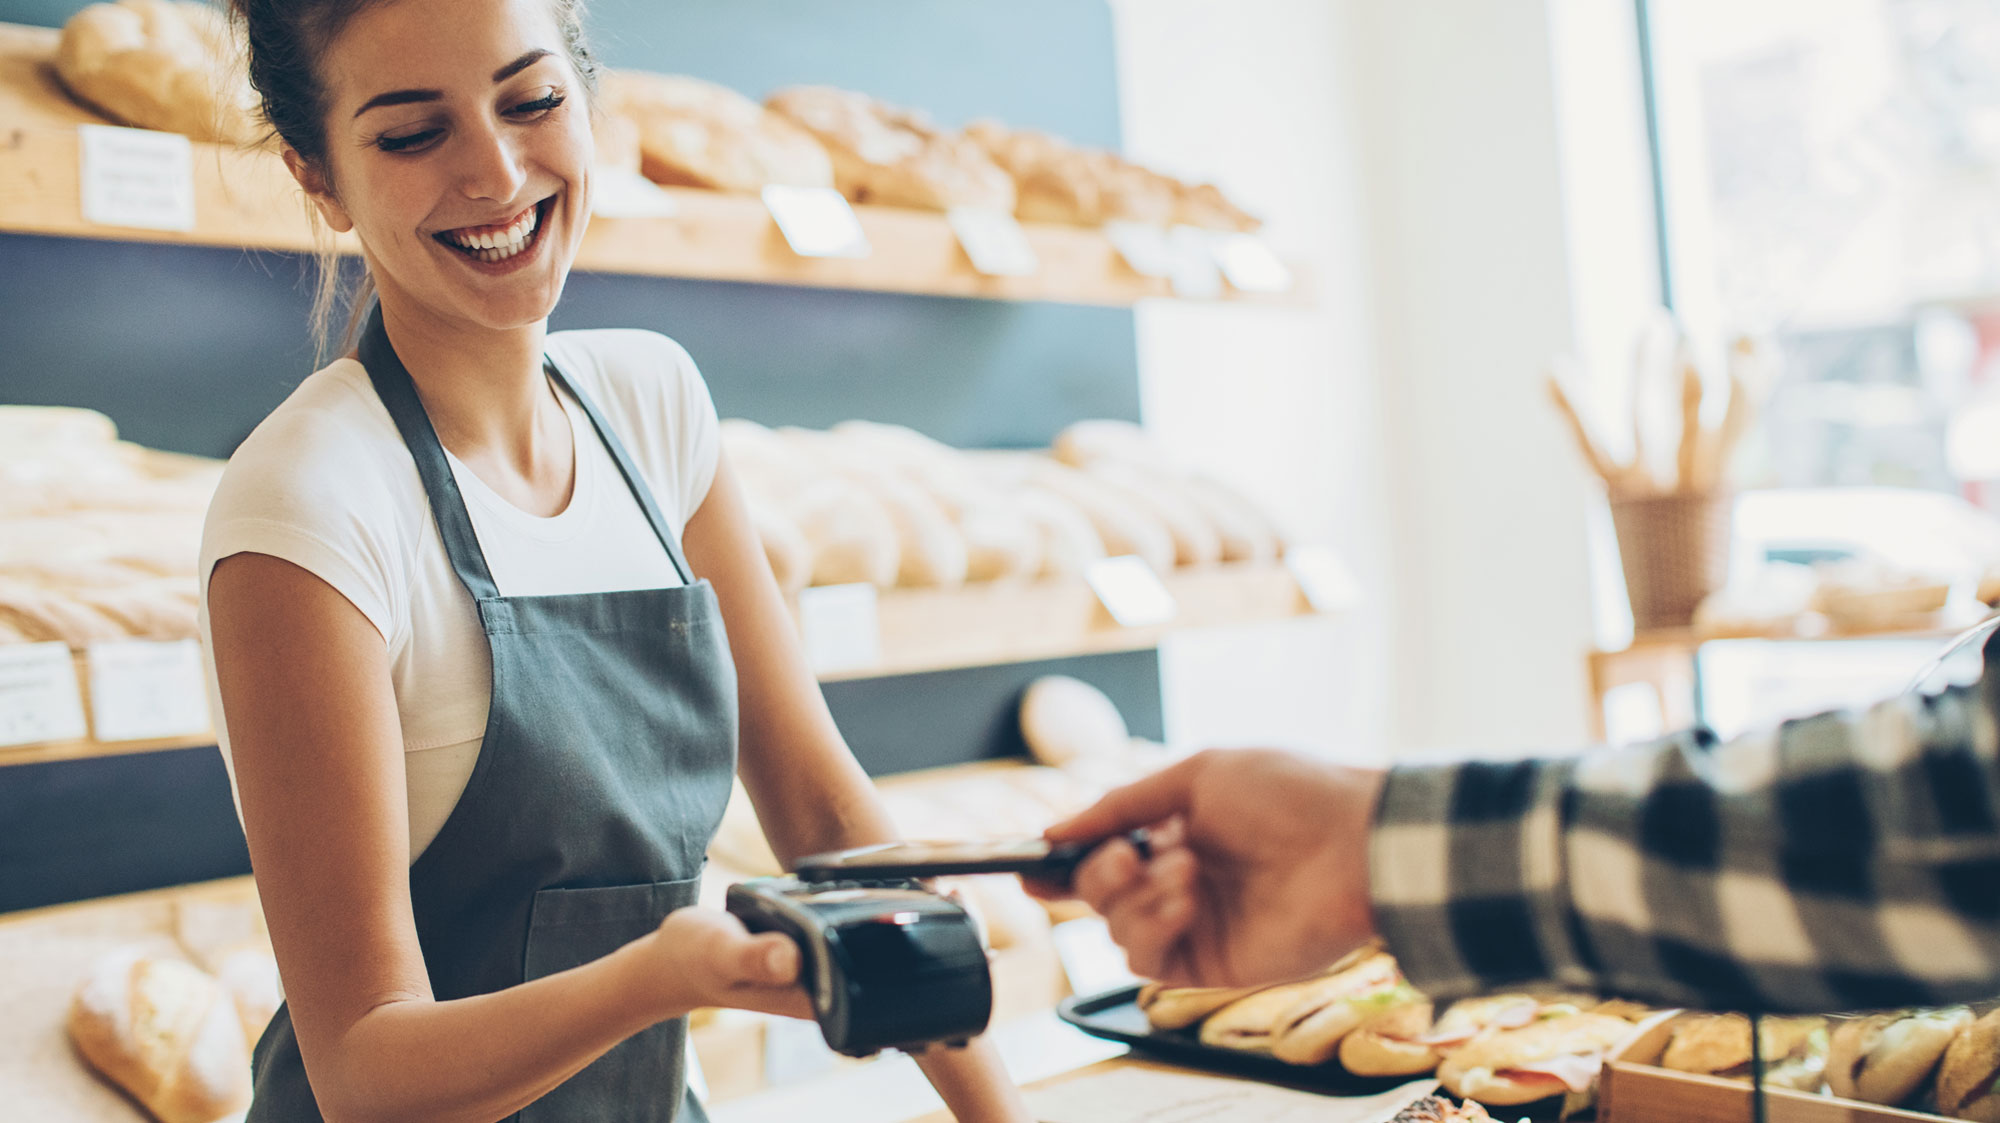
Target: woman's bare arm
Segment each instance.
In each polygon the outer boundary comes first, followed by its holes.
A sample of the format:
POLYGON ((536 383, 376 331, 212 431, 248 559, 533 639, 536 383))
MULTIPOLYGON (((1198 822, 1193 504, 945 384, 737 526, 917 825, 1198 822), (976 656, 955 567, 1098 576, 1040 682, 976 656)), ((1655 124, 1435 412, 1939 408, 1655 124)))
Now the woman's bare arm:
POLYGON ((803 1016, 809 1009, 795 987, 781 986, 796 977, 796 959, 789 947, 747 937, 733 919, 712 910, 680 909, 660 930, 595 962, 489 995, 439 1003, 432 996, 411 912, 406 792, 402 742, 385 643, 361 612, 323 581, 286 561, 241 553, 219 563, 210 581, 209 602, 216 669, 252 862, 306 1067, 323 1114, 330 1120, 478 1123, 504 1118, 541 1096, 635 1031, 700 1005, 742 1005, 803 1016))
MULTIPOLYGON (((775 853, 786 865, 806 854, 894 839, 894 829, 880 798, 840 735, 802 651, 793 622, 766 559, 725 455, 705 500, 687 525, 683 542, 693 571, 715 585, 738 674, 741 721, 739 771, 775 853)), ((918 1062, 959 1121, 1025 1121, 1026 1109, 991 1044, 982 1040, 963 1050, 933 1049, 918 1062)))

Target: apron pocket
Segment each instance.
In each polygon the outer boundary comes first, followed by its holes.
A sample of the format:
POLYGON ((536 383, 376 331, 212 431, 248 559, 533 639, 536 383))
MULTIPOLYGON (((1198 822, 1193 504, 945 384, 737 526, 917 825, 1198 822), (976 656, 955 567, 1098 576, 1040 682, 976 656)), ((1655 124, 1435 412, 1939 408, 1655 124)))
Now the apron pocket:
MULTIPOLYGON (((686 1096, 685 1085, 686 1018, 662 1022, 632 1036, 519 1113, 520 1123, 666 1123, 700 1117, 698 1108, 687 1114, 676 1114, 686 1096)), ((654 930, 669 912, 696 902, 699 878, 685 880, 583 889, 543 889, 534 895, 525 952, 525 980, 533 980, 593 961, 654 930)))

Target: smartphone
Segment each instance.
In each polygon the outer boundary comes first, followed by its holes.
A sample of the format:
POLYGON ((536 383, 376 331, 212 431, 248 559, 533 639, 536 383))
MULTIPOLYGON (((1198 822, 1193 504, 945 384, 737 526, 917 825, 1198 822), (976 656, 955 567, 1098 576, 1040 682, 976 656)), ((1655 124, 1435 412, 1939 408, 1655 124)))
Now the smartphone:
MULTIPOLYGON (((909 878, 917 879, 964 874, 1013 873, 1065 885, 1077 865, 1104 840, 1051 845, 1045 838, 1022 838, 950 841, 912 841, 889 843, 806 856, 795 864, 795 875, 807 882, 909 878)), ((1145 856, 1150 854, 1146 833, 1142 828, 1123 836, 1145 856)))

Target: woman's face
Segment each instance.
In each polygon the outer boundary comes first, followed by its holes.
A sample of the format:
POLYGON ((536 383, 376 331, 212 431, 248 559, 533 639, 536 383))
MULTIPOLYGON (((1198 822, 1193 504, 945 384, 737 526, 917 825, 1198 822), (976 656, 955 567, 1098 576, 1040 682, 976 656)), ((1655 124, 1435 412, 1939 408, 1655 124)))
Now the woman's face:
POLYGON ((332 190, 314 197, 331 224, 356 231, 384 297, 407 316, 425 316, 456 327, 506 329, 540 322, 554 308, 582 235, 588 211, 592 139, 586 93, 566 54, 549 0, 393 0, 368 7, 348 23, 319 61, 328 96, 327 160, 332 190))

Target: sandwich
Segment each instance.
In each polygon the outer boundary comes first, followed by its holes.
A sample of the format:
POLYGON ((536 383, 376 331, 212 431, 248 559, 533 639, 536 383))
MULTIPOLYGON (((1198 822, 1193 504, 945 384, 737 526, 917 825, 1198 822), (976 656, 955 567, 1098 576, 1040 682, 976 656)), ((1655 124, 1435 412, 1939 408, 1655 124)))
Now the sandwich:
POLYGON ((1450 1093, 1492 1106, 1512 1106, 1564 1095, 1586 1096, 1591 1090, 1606 1053, 1632 1033, 1633 1024, 1613 1015, 1583 1012, 1534 1021, 1518 1028, 1498 1030, 1475 1038, 1445 1056, 1438 1069, 1438 1079, 1450 1093))
POLYGON ((1938 1010, 1921 1010, 1870 1015, 1845 1021, 1832 1030, 1826 1066, 1826 1080, 1834 1095, 1890 1106, 1909 1101, 1938 1067, 1951 1042, 1975 1020, 1965 1006, 1938 1010))
MULTIPOLYGON (((1701 1014, 1679 1019, 1661 1059, 1661 1067, 1748 1082, 1752 1078, 1751 1021, 1742 1014, 1701 1014)), ((1761 1053, 1765 1068, 1762 1082, 1767 1086, 1785 1088, 1816 1093, 1824 1082, 1829 1039, 1825 1019, 1816 1017, 1761 1019, 1760 1024, 1761 1053)))
POLYGON ((1399 1004, 1389 1005, 1380 1010, 1341 1040, 1337 1054, 1342 1067, 1360 1077, 1414 1076, 1426 1074, 1434 1070, 1441 1059, 1438 1050, 1423 1040, 1433 1024, 1433 1004, 1419 995, 1399 1004))
POLYGON ((1988 1123, 2000 1123, 2000 1088, 1995 1087, 2000 1078, 2000 1008, 1977 1019, 1954 1038, 1945 1053, 1936 1078, 1936 1098, 1940 1112, 1962 1119, 1988 1123))
POLYGON ((1232 988, 1168 987, 1156 982, 1149 982, 1142 986, 1136 998, 1136 1003, 1154 1028, 1164 1030, 1181 1029, 1200 1021, 1221 1008, 1257 992, 1259 987, 1232 988))
MULTIPOLYGON (((1299 983, 1284 985, 1257 992, 1219 1009, 1204 1022, 1199 1035, 1203 1044, 1242 1051, 1275 1053, 1278 1042, 1323 1011, 1345 1006, 1349 999, 1366 996, 1397 985, 1402 978, 1393 957, 1375 952, 1338 971, 1299 983)), ((1323 1042, 1324 1033, 1339 1026, 1324 1021, 1307 1037, 1298 1038, 1286 1050, 1287 1058, 1307 1056, 1324 1043, 1323 1060, 1331 1056, 1337 1041, 1323 1042)))
POLYGON ((1277 1059, 1300 1065, 1319 1065, 1333 1059, 1341 1045, 1352 1032, 1385 1011, 1408 1007, 1423 1000, 1423 996, 1403 981, 1392 960, 1385 971, 1366 971, 1357 967, 1352 990, 1335 1000, 1327 1003, 1284 1032, 1272 1045, 1272 1053, 1277 1059))

